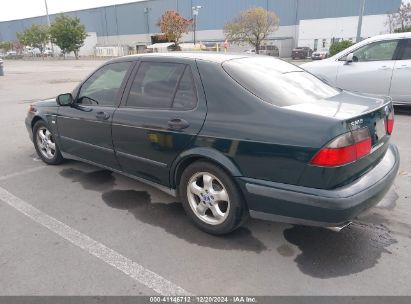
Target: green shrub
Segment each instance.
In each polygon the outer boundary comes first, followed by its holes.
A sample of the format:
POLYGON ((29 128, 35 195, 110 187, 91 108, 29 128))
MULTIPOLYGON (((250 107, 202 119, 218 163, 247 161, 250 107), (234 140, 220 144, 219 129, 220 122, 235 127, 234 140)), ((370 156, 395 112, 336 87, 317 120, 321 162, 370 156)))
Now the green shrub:
POLYGON ((411 32, 411 24, 410 26, 406 26, 404 29, 400 28, 395 29, 394 32, 396 33, 407 32, 411 32))
POLYGON ((331 45, 329 52, 330 50, 330 55, 332 56, 344 50, 353 45, 353 43, 349 40, 341 40, 343 41, 335 42, 331 45))

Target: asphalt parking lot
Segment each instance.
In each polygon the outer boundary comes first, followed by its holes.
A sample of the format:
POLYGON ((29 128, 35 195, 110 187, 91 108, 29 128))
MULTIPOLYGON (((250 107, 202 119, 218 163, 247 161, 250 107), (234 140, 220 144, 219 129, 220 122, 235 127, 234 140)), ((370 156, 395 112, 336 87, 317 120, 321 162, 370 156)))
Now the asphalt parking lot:
POLYGON ((38 159, 24 125, 27 108, 31 102, 71 91, 78 82, 103 62, 66 60, 62 61, 5 61, 5 77, 0 77, 0 275, 0 295, 150 295, 169 290, 200 295, 411 295, 411 110, 397 111, 392 142, 398 145, 401 156, 400 170, 393 187, 380 204, 340 233, 321 229, 252 220, 232 234, 222 237, 214 237, 201 232, 188 221, 178 201, 150 187, 112 172, 70 160, 60 166, 47 166, 38 159))

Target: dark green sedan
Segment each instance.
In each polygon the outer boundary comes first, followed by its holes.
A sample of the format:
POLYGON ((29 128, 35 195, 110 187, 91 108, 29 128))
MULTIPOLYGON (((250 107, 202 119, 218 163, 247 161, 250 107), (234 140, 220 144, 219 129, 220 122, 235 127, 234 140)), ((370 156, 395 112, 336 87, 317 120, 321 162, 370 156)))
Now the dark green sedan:
POLYGON ((67 159, 79 160, 114 171, 147 183, 180 198, 187 214, 198 227, 212 234, 229 233, 241 225, 249 217, 299 224, 341 229, 358 215, 377 204, 392 184, 399 168, 399 154, 397 148, 389 143, 394 121, 393 107, 390 99, 359 95, 337 89, 330 86, 298 67, 268 56, 233 55, 204 53, 170 53, 123 57, 109 61, 95 71, 71 93, 59 95, 56 99, 37 102, 31 105, 26 120, 26 126, 39 156, 47 164, 56 165, 67 159))

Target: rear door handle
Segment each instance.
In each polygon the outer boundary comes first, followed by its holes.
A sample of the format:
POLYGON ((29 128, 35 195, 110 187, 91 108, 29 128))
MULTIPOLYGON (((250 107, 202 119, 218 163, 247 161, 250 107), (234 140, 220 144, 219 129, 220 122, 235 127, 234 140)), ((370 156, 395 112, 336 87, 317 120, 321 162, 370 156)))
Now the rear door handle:
POLYGON ((407 69, 411 69, 411 66, 406 65, 402 65, 402 66, 396 68, 396 69, 401 70, 407 69))
POLYGON ((175 118, 168 121, 168 128, 172 130, 180 130, 188 128, 190 124, 185 120, 184 119, 176 118, 175 118))
POLYGON ((381 70, 390 70, 393 68, 386 66, 382 66, 378 69, 381 70))
POLYGON ((97 112, 96 114, 96 118, 100 120, 106 120, 111 116, 108 113, 100 111, 101 112, 97 112))

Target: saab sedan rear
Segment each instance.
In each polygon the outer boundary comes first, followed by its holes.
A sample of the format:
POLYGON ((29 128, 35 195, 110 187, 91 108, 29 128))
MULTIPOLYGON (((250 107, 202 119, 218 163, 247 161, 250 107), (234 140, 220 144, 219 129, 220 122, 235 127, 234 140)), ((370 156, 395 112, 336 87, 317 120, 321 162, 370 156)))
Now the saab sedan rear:
POLYGON ((333 88, 300 68, 272 57, 260 56, 189 53, 168 53, 124 57, 109 61, 93 73, 72 92, 60 95, 57 99, 38 102, 31 105, 26 120, 27 129, 39 156, 48 164, 56 165, 67 159, 74 159, 90 163, 147 183, 180 198, 186 213, 198 227, 212 234, 228 233, 241 225, 248 217, 327 227, 342 227, 362 212, 377 204, 391 185, 398 171, 399 157, 397 148, 389 142, 393 131, 394 115, 391 100, 358 95, 333 88))

